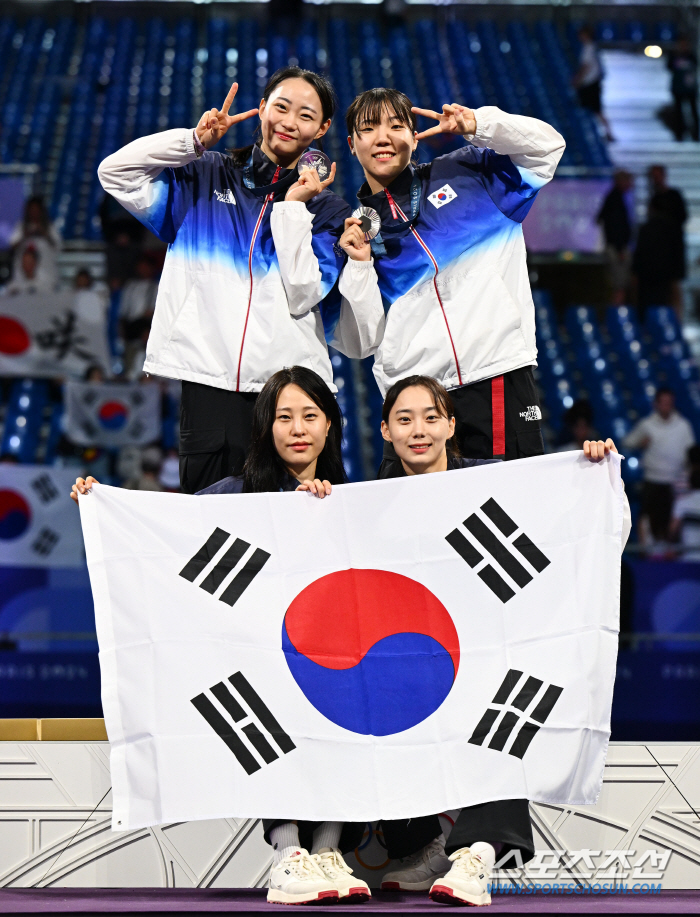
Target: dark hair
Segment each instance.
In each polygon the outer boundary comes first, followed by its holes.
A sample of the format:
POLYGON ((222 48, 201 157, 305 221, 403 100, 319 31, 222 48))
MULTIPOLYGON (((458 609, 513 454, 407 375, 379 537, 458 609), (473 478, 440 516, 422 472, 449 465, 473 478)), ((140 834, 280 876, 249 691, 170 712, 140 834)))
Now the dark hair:
POLYGON ((578 421, 583 420, 592 426, 594 416, 592 407, 589 401, 585 399, 581 399, 574 402, 572 406, 564 413, 563 418, 565 424, 570 427, 578 421))
POLYGON ((695 467, 691 471, 689 481, 691 491, 692 490, 700 490, 700 468, 695 467))
POLYGON ((363 124, 376 124, 380 122, 384 111, 393 111, 402 123, 413 131, 417 130, 417 117, 412 111, 413 103, 405 94, 395 89, 383 88, 375 88, 367 90, 356 96, 346 112, 346 123, 348 136, 352 137, 359 127, 363 124))
MULTIPOLYGON (((330 81, 318 73, 295 66, 288 66, 279 69, 270 77, 263 92, 262 98, 267 102, 274 89, 284 80, 295 79, 301 79, 305 81, 315 89, 321 103, 323 123, 332 118, 337 106, 337 102, 334 89, 330 81)), ((245 165, 255 144, 235 149, 229 151, 235 167, 240 168, 245 165)), ((315 141, 319 148, 323 149, 322 139, 315 141)), ((257 137, 255 143, 259 145, 261 139, 257 137)), ((258 125, 257 134, 261 131, 258 125)))
MULTIPOLYGON (((441 384, 431 377, 423 375, 412 375, 393 384, 387 392, 382 409, 382 420, 388 424, 390 414, 400 394, 407 388, 416 386, 424 388, 432 395, 436 409, 440 415, 450 420, 456 416, 453 402, 449 393, 441 384)), ((460 451, 454 435, 446 441, 447 452, 453 457, 460 457, 460 451)))
POLYGON ((666 395, 673 397, 675 400, 675 392, 672 388, 662 386, 657 389, 654 398, 656 402, 661 396, 666 395))
MULTIPOLYGON (((28 214, 30 207, 34 205, 39 207, 41 213, 40 220, 41 228, 47 236, 50 229, 50 216, 44 200, 41 196, 36 195, 27 199, 24 206, 23 219, 23 229, 26 234, 29 220, 28 214)), ((47 240, 52 244, 50 239, 47 240)))
POLYGON ((322 378, 312 370, 299 366, 295 366, 277 371, 265 384, 256 401, 253 415, 251 444, 243 471, 244 481, 243 492, 277 492, 283 484, 288 472, 274 445, 272 429, 276 416, 277 400, 284 387, 293 383, 302 389, 331 422, 325 445, 317 460, 316 477, 334 484, 344 484, 347 480, 341 457, 342 435, 342 415, 335 398, 322 378))

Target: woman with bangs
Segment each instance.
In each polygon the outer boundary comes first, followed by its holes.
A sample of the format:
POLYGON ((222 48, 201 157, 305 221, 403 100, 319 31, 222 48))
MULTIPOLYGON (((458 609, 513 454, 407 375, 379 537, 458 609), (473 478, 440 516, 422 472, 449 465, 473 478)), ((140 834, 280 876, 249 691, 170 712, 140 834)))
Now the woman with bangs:
MULTIPOLYGON (((534 201, 538 190, 551 179, 566 145, 560 134, 544 122, 487 106, 474 111, 462 105, 444 104, 441 112, 417 108, 399 90, 378 88, 357 95, 346 114, 349 147, 363 168, 366 180, 357 195, 373 227, 365 237, 365 257, 372 255, 386 315, 383 337, 375 352, 374 373, 383 396, 394 382, 416 373, 432 377, 449 390, 455 407, 456 437, 461 453, 473 458, 516 458, 542 454, 541 411, 532 373, 536 361, 535 320, 521 224, 534 201), (465 138, 465 145, 422 166, 411 160, 420 140, 441 133, 465 138), (435 119, 437 125, 418 134, 417 115, 435 119)), ((386 444, 380 478, 397 474, 397 458, 390 444, 386 444)), ((358 223, 350 231, 361 234, 358 223)))
MULTIPOLYGON (((504 868, 520 867, 535 855, 528 799, 521 798, 488 802, 461 809, 446 839, 437 814, 402 820, 386 820, 382 822, 383 838, 389 858, 402 861, 383 876, 381 887, 384 891, 409 892, 428 892, 431 899, 439 903, 483 906, 492 903, 489 888, 496 859, 504 863, 504 868)), ((382 436, 392 445, 397 457, 393 477, 413 476, 479 466, 499 460, 462 458, 455 442, 456 418, 451 393, 432 378, 413 374, 397 382, 387 392, 382 414, 382 436)), ((583 453, 590 461, 598 461, 617 449, 612 439, 584 442, 583 453)), ((629 505, 625 497, 622 542, 624 548, 632 526, 629 505)))
MULTIPOLYGON (((353 302, 344 299, 344 280, 339 281, 340 296, 330 294, 353 247, 342 232, 351 208, 329 189, 335 177, 335 163, 322 181, 315 167, 299 169, 300 157, 312 147, 321 145, 336 108, 332 85, 321 75, 293 66, 276 71, 265 88, 259 108, 230 116, 238 85, 234 82, 221 108, 205 111, 195 128, 178 128, 135 140, 103 161, 98 171, 102 187, 168 246, 143 370, 147 373, 182 380, 180 431, 180 475, 182 491, 192 494, 232 474, 240 473, 248 447, 255 399, 269 377, 282 366, 302 365, 317 372, 335 393, 327 341, 350 357, 367 355, 375 342, 370 322, 384 318, 376 306, 376 285, 370 263, 351 261, 353 302), (255 143, 226 155, 211 150, 233 125, 260 114, 259 134, 255 143)), ((320 158, 312 156, 312 165, 321 168, 320 158)))

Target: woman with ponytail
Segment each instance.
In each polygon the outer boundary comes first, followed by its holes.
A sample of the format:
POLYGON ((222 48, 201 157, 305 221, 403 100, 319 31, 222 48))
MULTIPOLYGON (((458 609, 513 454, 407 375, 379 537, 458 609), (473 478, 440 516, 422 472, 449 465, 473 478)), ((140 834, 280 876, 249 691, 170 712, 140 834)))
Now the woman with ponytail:
POLYGON ((194 129, 174 129, 136 140, 103 161, 98 171, 103 187, 168 246, 143 371, 182 380, 180 439, 180 473, 182 490, 192 494, 242 469, 249 443, 254 403, 266 380, 282 366, 301 365, 318 372, 331 391, 336 391, 326 342, 355 358, 370 354, 383 313, 370 261, 353 261, 353 302, 338 296, 322 302, 337 282, 351 243, 340 239, 351 208, 328 188, 335 178, 335 163, 323 181, 314 168, 298 172, 299 158, 310 148, 320 146, 336 109, 333 88, 324 77, 296 66, 277 71, 267 84, 258 109, 229 115, 238 87, 234 82, 220 110, 215 108, 204 113, 194 129), (234 124, 260 114, 256 143, 227 155, 210 150, 234 124))

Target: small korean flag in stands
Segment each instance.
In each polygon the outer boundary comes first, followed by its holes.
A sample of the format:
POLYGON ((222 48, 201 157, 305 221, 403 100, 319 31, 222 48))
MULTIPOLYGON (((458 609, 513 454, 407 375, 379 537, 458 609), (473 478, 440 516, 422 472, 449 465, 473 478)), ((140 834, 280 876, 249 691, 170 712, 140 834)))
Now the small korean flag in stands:
POLYGON ((428 199, 432 205, 438 209, 447 204, 457 197, 456 192, 451 188, 449 184, 445 184, 439 189, 428 196, 428 199))
POLYGON ((66 500, 75 477, 75 469, 65 469, 36 465, 16 465, 2 463, 0 467, 0 566, 46 567, 54 568, 82 566, 84 560, 82 536, 78 514, 66 512, 66 500))

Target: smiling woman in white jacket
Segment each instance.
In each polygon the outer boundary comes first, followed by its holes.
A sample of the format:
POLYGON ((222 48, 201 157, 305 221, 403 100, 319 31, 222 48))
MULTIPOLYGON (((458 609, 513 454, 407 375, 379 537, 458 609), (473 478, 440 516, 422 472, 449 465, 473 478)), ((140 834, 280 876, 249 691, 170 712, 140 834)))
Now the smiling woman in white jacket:
POLYGON ((182 490, 193 493, 240 469, 248 446, 254 401, 267 379, 282 366, 302 365, 317 372, 335 392, 327 343, 356 358, 371 351, 383 313, 377 308, 376 283, 370 262, 350 260, 346 273, 352 274, 353 304, 343 298, 344 280, 333 290, 346 258, 337 243, 351 208, 328 188, 335 175, 335 165, 323 183, 314 169, 299 174, 296 166, 301 154, 328 131, 335 107, 332 86, 321 76, 291 66, 275 73, 269 81, 259 108, 233 116, 228 113, 238 87, 233 85, 221 110, 205 111, 195 129, 174 129, 136 140, 103 161, 98 170, 102 187, 168 245, 143 371, 183 381, 180 434, 180 473, 182 490), (219 141, 233 124, 260 113, 260 139, 255 145, 226 156, 207 150, 219 141))

